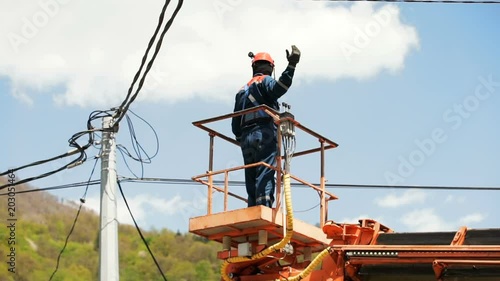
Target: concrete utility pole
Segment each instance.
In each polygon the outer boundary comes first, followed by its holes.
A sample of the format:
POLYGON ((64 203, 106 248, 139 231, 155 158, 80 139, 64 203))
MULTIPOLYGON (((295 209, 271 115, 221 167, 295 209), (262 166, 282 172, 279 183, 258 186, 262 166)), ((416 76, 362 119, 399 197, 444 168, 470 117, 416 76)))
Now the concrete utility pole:
POLYGON ((119 281, 118 239, 117 203, 116 184, 117 175, 116 170, 116 150, 115 133, 110 130, 113 126, 114 121, 112 117, 103 117, 103 129, 107 130, 102 133, 101 177, 100 216, 100 238, 99 243, 100 254, 99 258, 100 260, 99 273, 100 281, 119 281))

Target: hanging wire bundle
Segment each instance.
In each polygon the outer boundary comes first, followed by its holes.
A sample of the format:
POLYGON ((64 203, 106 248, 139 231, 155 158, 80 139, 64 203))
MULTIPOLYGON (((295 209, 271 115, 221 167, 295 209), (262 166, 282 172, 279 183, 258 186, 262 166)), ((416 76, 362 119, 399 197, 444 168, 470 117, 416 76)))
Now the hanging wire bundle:
POLYGON ((294 115, 290 113, 291 106, 283 102, 282 104, 285 112, 280 113, 280 128, 282 137, 282 141, 284 150, 284 168, 285 174, 288 174, 290 170, 290 164, 296 147, 295 134, 295 129, 293 121, 294 121, 294 115))

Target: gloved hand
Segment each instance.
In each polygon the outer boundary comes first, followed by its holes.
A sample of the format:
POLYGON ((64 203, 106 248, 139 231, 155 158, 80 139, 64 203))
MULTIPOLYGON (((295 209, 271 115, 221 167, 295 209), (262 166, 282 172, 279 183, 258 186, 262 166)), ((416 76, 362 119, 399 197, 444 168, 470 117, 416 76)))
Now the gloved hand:
POLYGON ((301 53, 299 49, 294 45, 292 45, 292 50, 290 54, 288 50, 286 50, 286 53, 287 59, 290 65, 295 66, 300 60, 301 53))

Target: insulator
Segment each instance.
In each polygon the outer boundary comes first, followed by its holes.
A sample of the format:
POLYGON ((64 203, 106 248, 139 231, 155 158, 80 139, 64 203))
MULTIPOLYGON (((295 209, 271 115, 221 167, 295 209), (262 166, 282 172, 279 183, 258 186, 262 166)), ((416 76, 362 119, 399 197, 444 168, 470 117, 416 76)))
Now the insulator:
POLYGON ((295 132, 294 123, 291 121, 294 120, 294 115, 289 112, 283 112, 281 113, 280 114, 280 128, 283 136, 286 137, 293 137, 295 136, 295 132))

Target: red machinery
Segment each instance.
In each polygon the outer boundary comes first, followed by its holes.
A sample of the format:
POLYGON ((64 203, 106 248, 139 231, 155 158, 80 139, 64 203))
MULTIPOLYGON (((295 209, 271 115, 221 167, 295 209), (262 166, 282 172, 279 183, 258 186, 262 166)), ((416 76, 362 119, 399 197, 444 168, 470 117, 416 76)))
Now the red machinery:
MULTIPOLYGON (((468 229, 464 227, 454 232, 410 233, 396 233, 388 227, 370 219, 364 219, 355 224, 336 223, 327 219, 328 202, 339 198, 325 190, 324 168, 325 164, 324 151, 338 147, 336 143, 300 124, 288 115, 284 117, 265 105, 250 109, 192 123, 210 134, 209 171, 192 179, 208 186, 207 215, 190 219, 190 232, 223 244, 218 256, 223 262, 221 269, 221 280, 255 281, 274 280, 354 281, 403 280, 409 281, 482 280, 487 281, 500 280, 500 229, 468 229), (320 147, 293 153, 294 157, 319 152, 321 172, 319 187, 281 169, 282 157, 278 157, 277 177, 276 208, 271 208, 259 206, 228 211, 228 201, 230 197, 245 201, 246 199, 229 190, 228 173, 246 168, 242 166, 213 171, 214 137, 239 145, 235 140, 210 128, 206 124, 257 110, 263 110, 273 118, 278 126, 286 122, 317 139, 320 147), (281 187, 283 183, 285 197, 290 194, 290 184, 292 180, 316 190, 320 196, 320 228, 294 218, 290 200, 284 200, 286 207, 282 210, 281 187), (218 213, 212 213, 212 192, 224 193, 224 210, 218 213), (223 186, 215 186, 213 177, 224 174, 223 186)), ((277 144, 282 148, 280 130, 277 144)), ((262 162, 250 165, 268 165, 262 162)))

